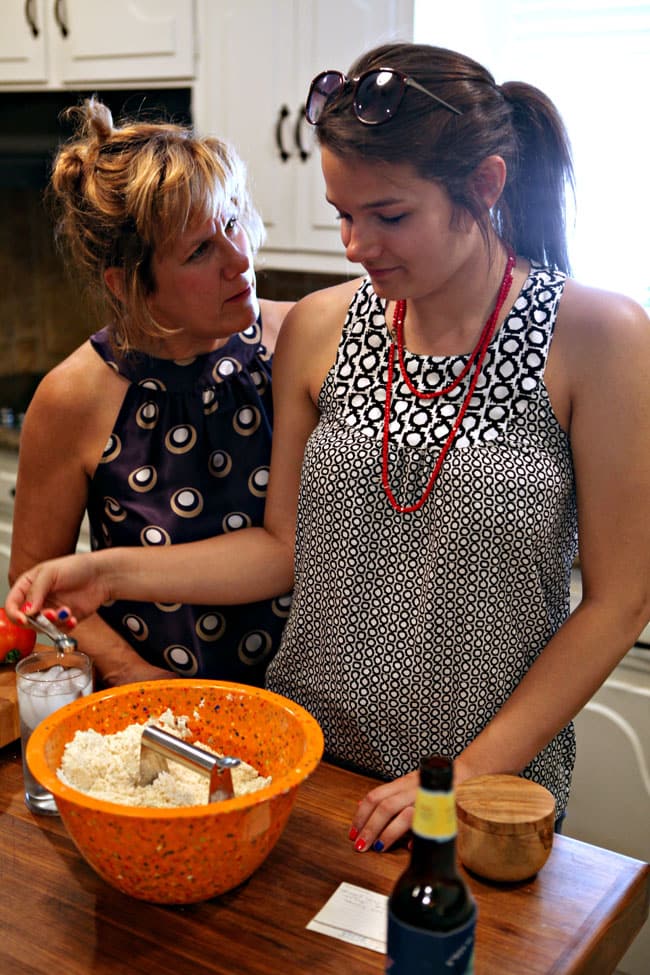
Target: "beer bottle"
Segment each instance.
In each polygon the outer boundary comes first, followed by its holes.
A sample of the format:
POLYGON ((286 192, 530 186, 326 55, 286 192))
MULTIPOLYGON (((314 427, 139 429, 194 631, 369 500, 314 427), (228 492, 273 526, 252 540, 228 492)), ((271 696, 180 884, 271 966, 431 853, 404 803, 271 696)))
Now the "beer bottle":
POLYGON ((413 838, 410 864, 396 883, 388 902, 388 924, 386 972, 392 975, 473 975, 473 966, 476 907, 466 884, 457 871, 455 850, 456 818, 452 760, 444 756, 432 755, 422 759, 420 765, 420 784, 416 797, 412 829, 413 838))

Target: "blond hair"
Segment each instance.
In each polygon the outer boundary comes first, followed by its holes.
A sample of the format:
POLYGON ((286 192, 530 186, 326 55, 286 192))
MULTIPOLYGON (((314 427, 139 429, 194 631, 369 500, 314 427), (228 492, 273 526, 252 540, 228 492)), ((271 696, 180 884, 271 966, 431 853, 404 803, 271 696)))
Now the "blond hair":
POLYGON ((164 252, 178 235, 197 220, 208 219, 234 206, 255 254, 264 239, 264 227, 247 191, 245 166, 233 148, 215 137, 199 138, 191 128, 165 122, 127 121, 115 128, 110 110, 94 96, 64 113, 76 123, 76 134, 57 151, 47 195, 54 215, 56 242, 71 260, 75 272, 81 274, 91 295, 110 313, 111 336, 115 347, 123 352, 167 332, 149 313, 147 299, 156 289, 151 263, 154 252, 164 252), (123 292, 118 299, 106 285, 103 273, 111 266, 123 271, 123 292))

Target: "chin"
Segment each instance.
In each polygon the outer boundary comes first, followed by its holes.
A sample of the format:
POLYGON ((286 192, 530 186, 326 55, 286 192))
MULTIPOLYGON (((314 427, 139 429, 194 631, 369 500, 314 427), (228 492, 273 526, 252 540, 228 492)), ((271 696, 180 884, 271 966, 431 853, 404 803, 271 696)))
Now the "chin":
POLYGON ((378 298, 389 302, 404 299, 406 296, 403 290, 397 289, 388 285, 383 285, 380 283, 375 283, 373 280, 373 289, 378 298))

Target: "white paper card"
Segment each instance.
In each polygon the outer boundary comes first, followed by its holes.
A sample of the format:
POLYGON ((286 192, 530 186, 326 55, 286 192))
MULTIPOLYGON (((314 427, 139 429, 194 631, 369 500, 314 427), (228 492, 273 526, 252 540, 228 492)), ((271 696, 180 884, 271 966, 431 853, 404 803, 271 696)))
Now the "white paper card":
POLYGON ((332 937, 382 953, 386 952, 387 896, 347 883, 342 883, 314 918, 308 923, 307 928, 332 937))

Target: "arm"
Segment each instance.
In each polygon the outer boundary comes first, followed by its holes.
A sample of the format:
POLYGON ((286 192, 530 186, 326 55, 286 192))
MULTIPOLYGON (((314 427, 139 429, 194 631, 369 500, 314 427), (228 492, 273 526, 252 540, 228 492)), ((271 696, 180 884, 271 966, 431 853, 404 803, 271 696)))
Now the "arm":
MULTIPOLYGON (((28 409, 21 437, 9 576, 11 583, 29 567, 40 561, 74 551, 87 501, 87 485, 105 444, 124 393, 123 382, 105 366, 88 346, 83 346, 43 379, 28 409), (100 384, 104 393, 99 404, 96 391, 100 384)), ((74 632, 77 643, 93 660, 100 676, 110 684, 170 675, 147 663, 96 614, 74 632)))
POLYGON ((650 523, 648 507, 650 492, 650 324, 646 314, 632 302, 615 295, 598 295, 569 281, 562 317, 558 319, 558 351, 566 362, 571 404, 570 434, 576 481, 583 594, 582 603, 549 643, 500 713, 464 755, 471 771, 477 761, 490 767, 495 761, 495 748, 504 748, 514 770, 520 770, 585 705, 636 640, 650 616, 650 523))
POLYGON ((312 382, 309 372, 314 362, 308 330, 302 325, 306 312, 297 306, 287 318, 280 334, 274 361, 274 439, 264 525, 191 543, 160 548, 118 548, 46 562, 24 574, 15 584, 7 599, 7 610, 14 618, 21 619, 20 606, 28 599, 37 611, 45 602, 70 604, 76 617, 85 618, 103 602, 113 599, 228 604, 253 602, 286 592, 292 585, 296 511, 303 449, 318 416, 311 394, 312 382))
MULTIPOLYGON (((556 387, 560 412, 565 398, 577 486, 583 601, 550 641, 497 715, 455 761, 455 783, 479 774, 503 772, 519 773, 548 742, 579 712, 634 643, 650 615, 650 519, 648 515, 650 483, 650 324, 643 310, 623 297, 595 293, 568 281, 546 379, 552 394, 556 387)), ((351 836, 369 848, 378 837, 388 847, 410 828, 418 773, 414 772, 371 791, 363 798, 353 820, 351 836)))
POLYGON ((168 679, 178 676, 175 672, 150 664, 139 655, 130 644, 126 641, 96 613, 92 613, 89 617, 77 625, 74 630, 74 637, 80 650, 84 651, 93 661, 102 686, 117 686, 137 681, 168 679))

